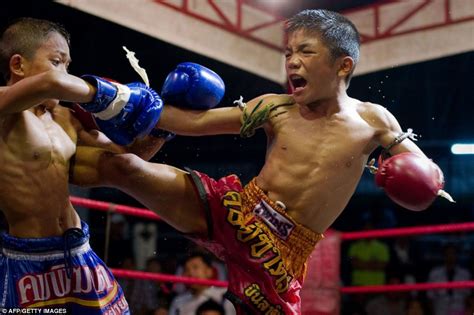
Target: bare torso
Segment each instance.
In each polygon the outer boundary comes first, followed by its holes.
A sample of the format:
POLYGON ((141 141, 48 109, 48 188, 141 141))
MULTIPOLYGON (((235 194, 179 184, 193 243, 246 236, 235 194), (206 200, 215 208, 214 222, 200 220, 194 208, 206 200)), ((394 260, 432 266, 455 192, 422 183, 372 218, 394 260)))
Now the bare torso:
POLYGON ((0 209, 4 212, 9 224, 9 233, 18 237, 45 237, 61 235, 66 229, 74 227, 80 227, 80 219, 69 201, 68 184, 69 161, 76 148, 76 132, 70 122, 70 111, 58 105, 49 111, 42 106, 37 106, 32 109, 0 118, 0 209))
POLYGON ((318 115, 297 104, 279 109, 278 111, 288 111, 271 119, 266 131, 269 140, 268 144, 266 162, 257 179, 257 184, 274 200, 280 200, 285 204, 289 215, 302 224, 317 232, 324 232, 334 221, 346 206, 360 179, 369 155, 375 148, 374 136, 377 131, 367 122, 366 109, 372 105, 348 98, 346 103, 339 112, 328 116, 318 115))

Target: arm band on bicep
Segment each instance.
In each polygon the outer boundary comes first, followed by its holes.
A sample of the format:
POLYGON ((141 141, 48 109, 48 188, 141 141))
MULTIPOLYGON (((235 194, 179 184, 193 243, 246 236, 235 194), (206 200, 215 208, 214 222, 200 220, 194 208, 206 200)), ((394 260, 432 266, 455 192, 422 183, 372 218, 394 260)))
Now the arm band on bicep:
POLYGON ((387 147, 383 149, 382 154, 383 159, 390 157, 391 155, 389 151, 396 145, 397 145, 407 138, 409 138, 414 141, 417 141, 416 136, 418 135, 413 133, 413 129, 409 128, 408 127, 407 132, 402 133, 395 138, 387 147))
POLYGON ((244 138, 250 137, 255 134, 255 130, 263 126, 268 120, 286 112, 286 111, 279 112, 272 116, 270 115, 273 111, 282 106, 289 106, 295 103, 288 103, 278 104, 270 103, 266 105, 262 108, 260 108, 263 102, 263 99, 259 101, 253 110, 249 114, 247 111, 247 107, 245 103, 243 103, 241 99, 238 101, 236 101, 243 112, 242 121, 242 125, 240 131, 240 136, 244 138))

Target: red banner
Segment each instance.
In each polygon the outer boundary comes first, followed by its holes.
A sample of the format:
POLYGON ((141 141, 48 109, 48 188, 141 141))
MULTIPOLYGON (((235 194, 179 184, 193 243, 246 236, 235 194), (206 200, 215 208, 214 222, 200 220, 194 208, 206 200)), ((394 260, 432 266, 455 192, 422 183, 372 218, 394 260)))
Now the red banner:
POLYGON ((308 262, 308 270, 305 282, 301 292, 302 304, 302 315, 338 315, 340 312, 340 254, 341 234, 335 231, 330 230, 325 233, 325 238, 318 243, 308 262))

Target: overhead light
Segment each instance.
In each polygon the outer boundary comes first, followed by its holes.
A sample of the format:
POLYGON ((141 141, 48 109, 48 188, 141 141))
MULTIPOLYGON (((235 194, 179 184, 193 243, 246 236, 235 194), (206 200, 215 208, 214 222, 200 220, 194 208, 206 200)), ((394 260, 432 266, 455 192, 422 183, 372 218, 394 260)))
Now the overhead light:
POLYGON ((451 145, 451 152, 454 154, 460 155, 461 154, 474 154, 474 144, 458 143, 451 145))

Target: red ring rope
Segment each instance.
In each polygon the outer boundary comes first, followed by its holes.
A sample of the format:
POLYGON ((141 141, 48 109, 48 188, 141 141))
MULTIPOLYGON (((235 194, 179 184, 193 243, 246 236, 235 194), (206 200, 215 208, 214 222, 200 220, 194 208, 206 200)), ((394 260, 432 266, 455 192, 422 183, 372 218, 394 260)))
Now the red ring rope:
POLYGON ((362 293, 370 293, 389 292, 412 291, 434 290, 437 289, 455 289, 470 288, 474 288, 474 281, 454 281, 450 282, 423 283, 406 284, 367 286, 360 286, 342 287, 340 291, 347 294, 362 293))
MULTIPOLYGON (((420 283, 407 284, 387 285, 360 286, 342 287, 340 289, 341 293, 351 294, 362 293, 394 292, 407 291, 418 291, 440 289, 451 289, 474 288, 474 281, 454 281, 452 282, 420 283)), ((118 269, 112 269, 113 274, 118 277, 131 278, 146 280, 190 284, 195 284, 222 287, 227 287, 228 283, 227 281, 201 279, 179 276, 156 273, 118 269)))
POLYGON ((154 220, 161 220, 158 215, 151 211, 147 209, 127 206, 123 205, 117 205, 112 203, 94 200, 72 196, 70 196, 70 200, 72 204, 78 206, 103 211, 110 211, 111 209, 115 209, 112 211, 119 213, 134 216, 141 217, 154 220))
MULTIPOLYGON (((407 291, 418 291, 440 289, 451 289, 474 288, 474 281, 454 281, 452 282, 420 283, 407 284, 385 285, 360 286, 342 287, 340 289, 341 293, 351 294, 362 293, 394 292, 407 291)), ((192 278, 180 276, 146 272, 118 269, 112 269, 112 271, 117 277, 132 278, 146 280, 190 284, 195 284, 222 287, 227 287, 228 282, 224 281, 192 278)))
POLYGON ((464 231, 470 231, 474 230, 474 222, 468 222, 464 223, 460 223, 439 225, 425 226, 407 227, 390 229, 376 230, 365 231, 349 232, 345 232, 341 234, 342 240, 351 240, 367 238, 382 238, 403 236, 414 235, 431 234, 438 233, 446 233, 464 231))
POLYGON ((131 278, 137 279, 176 283, 193 284, 212 286, 223 287, 227 287, 228 283, 227 281, 212 280, 206 279, 202 279, 187 277, 165 274, 145 272, 139 271, 119 269, 112 269, 113 274, 118 277, 131 278))
MULTIPOLYGON (((382 238, 413 235, 417 235, 437 233, 448 233, 474 230, 474 222, 468 222, 464 223, 460 223, 440 225, 409 227, 391 229, 351 232, 347 232, 341 233, 342 240, 353 240, 367 238, 382 238)), ((454 281, 450 282, 422 283, 389 285, 363 286, 340 287, 341 293, 352 294, 402 291, 444 289, 451 289, 474 288, 474 281, 454 281)), ((205 285, 221 287, 227 287, 228 281, 201 279, 164 274, 120 269, 112 269, 112 272, 118 277, 167 282, 205 285)), ((73 205, 104 211, 113 211, 124 214, 156 220, 160 220, 159 216, 147 209, 133 207, 71 196, 70 199, 73 205)))

